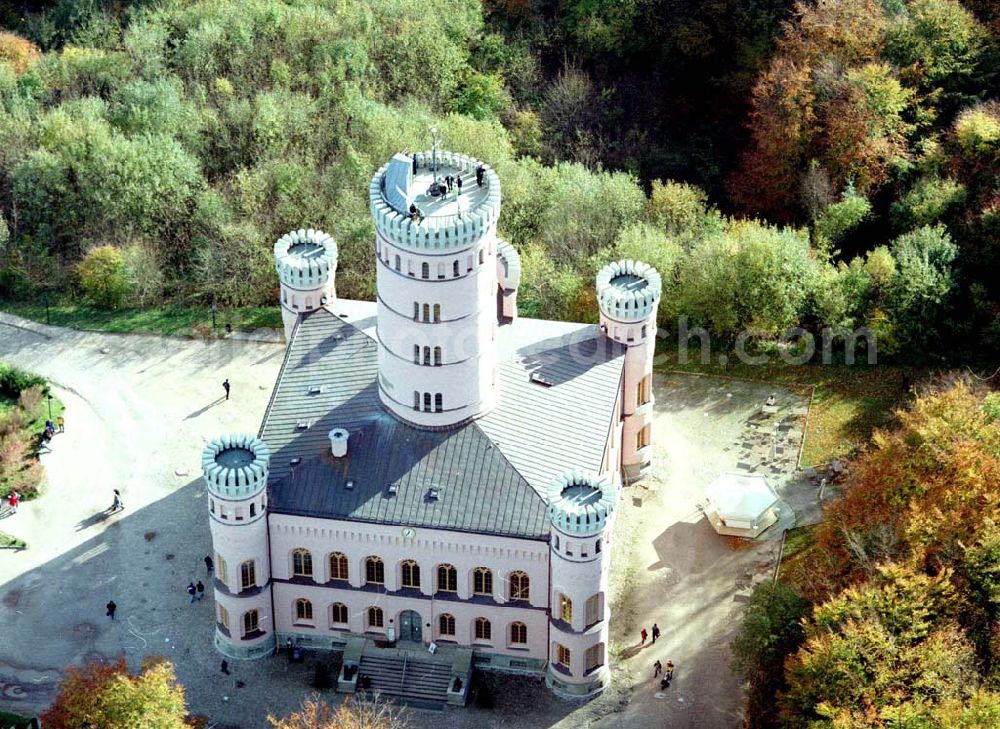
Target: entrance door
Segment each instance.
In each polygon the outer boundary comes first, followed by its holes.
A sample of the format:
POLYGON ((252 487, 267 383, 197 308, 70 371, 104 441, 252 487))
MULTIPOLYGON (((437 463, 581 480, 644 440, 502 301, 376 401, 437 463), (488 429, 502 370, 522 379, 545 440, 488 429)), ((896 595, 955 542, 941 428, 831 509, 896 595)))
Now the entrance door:
POLYGON ((407 610, 400 613, 400 631, 399 640, 405 641, 422 642, 422 621, 420 616, 416 611, 407 610))

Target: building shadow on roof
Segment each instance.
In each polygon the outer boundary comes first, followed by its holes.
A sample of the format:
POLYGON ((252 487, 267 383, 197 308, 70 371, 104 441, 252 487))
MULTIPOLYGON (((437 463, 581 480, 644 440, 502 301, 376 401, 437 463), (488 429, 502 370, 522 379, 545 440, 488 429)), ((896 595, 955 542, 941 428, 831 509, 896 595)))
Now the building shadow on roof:
POLYGON ((579 332, 542 340, 517 351, 516 357, 525 369, 529 371, 531 379, 541 385, 556 386, 586 374, 589 370, 624 355, 626 347, 596 333, 596 328, 590 336, 581 337, 579 332))

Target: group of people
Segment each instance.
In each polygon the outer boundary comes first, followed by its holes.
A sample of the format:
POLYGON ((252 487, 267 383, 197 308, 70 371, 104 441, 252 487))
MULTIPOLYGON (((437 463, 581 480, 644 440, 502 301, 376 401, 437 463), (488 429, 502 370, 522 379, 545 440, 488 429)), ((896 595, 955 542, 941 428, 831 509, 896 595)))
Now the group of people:
POLYGON ((199 579, 196 585, 194 582, 190 582, 186 589, 187 592, 190 597, 190 604, 191 604, 202 599, 204 595, 205 586, 199 579))
POLYGON ((42 436, 42 441, 46 442, 50 441, 56 432, 65 432, 65 424, 63 416, 59 416, 54 423, 51 419, 46 420, 45 427, 42 436))
MULTIPOLYGON (((673 678, 674 672, 674 663, 668 659, 665 670, 659 658, 653 663, 654 671, 654 679, 660 676, 660 689, 668 688, 673 678)), ((649 637, 652 637, 651 644, 655 644, 656 640, 661 636, 661 630, 655 622, 648 633, 644 626, 640 631, 640 645, 644 645, 649 637)))
POLYGON ((673 678, 675 668, 672 661, 668 659, 665 669, 659 660, 656 660, 654 664, 654 679, 660 676, 660 690, 668 688, 673 678))

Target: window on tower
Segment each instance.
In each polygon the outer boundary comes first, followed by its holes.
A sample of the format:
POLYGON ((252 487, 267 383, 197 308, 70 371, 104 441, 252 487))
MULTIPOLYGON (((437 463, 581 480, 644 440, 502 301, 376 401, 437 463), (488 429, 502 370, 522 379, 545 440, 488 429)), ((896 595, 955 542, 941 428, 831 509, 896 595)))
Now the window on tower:
POLYGON ((453 277, 457 277, 460 275, 459 266, 459 261, 456 259, 453 263, 453 277))
POLYGON ((430 412, 431 408, 431 393, 423 393, 423 403, 425 411, 430 412))
POLYGON ((442 363, 442 351, 441 347, 434 347, 434 365, 439 367, 442 363))
POLYGON ((394 258, 394 268, 397 272, 402 270, 401 269, 401 258, 397 253, 394 258))
POLYGON ((433 309, 433 319, 436 323, 441 321, 441 304, 434 304, 433 309))
POLYGON ((428 345, 423 348, 423 365, 431 365, 431 349, 428 345))
POLYGON ((430 273, 430 268, 428 262, 423 262, 421 265, 421 277, 424 279, 429 279, 430 273))
POLYGON ((435 412, 439 412, 439 413, 443 411, 443 397, 442 393, 435 393, 435 412))
POLYGON ((423 321, 426 322, 430 320, 430 311, 429 304, 424 303, 423 306, 423 321))

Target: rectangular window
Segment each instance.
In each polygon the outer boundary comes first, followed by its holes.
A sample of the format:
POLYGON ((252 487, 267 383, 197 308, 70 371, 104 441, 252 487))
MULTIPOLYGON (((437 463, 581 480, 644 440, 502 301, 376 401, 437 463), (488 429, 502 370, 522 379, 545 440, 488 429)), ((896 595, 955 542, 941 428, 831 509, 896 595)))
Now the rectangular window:
POLYGON ((640 406, 649 402, 649 375, 640 380, 637 386, 637 405, 640 406))
POLYGON ((218 607, 218 622, 224 627, 228 630, 229 628, 229 616, 228 612, 225 607, 220 604, 218 607))
POLYGON ((570 649, 560 644, 557 644, 557 663, 568 668, 570 666, 571 656, 570 649))
POLYGON ((650 426, 648 425, 638 431, 636 435, 636 449, 638 450, 648 446, 649 444, 649 436, 650 426))
POLYGON ((588 649, 585 653, 585 670, 588 671, 595 669, 603 664, 603 644, 597 644, 588 649))
POLYGON ((228 571, 226 562, 222 556, 216 553, 215 558, 215 564, 216 576, 224 584, 228 582, 228 571))
POLYGON ((586 612, 586 624, 588 627, 598 622, 602 619, 601 612, 601 601, 600 594, 595 594, 588 599, 585 606, 586 612))

